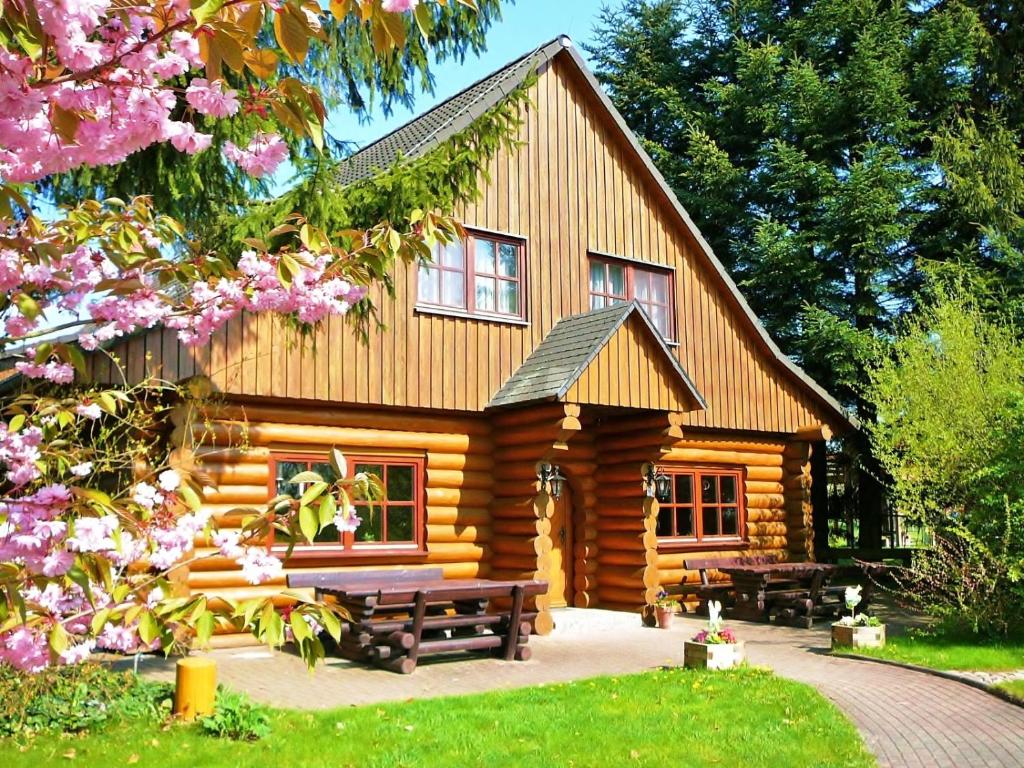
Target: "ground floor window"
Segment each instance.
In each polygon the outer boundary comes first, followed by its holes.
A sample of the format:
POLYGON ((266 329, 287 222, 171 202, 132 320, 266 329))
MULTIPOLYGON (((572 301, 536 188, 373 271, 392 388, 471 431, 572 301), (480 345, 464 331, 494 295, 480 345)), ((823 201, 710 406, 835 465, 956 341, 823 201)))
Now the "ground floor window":
POLYGON ((745 539, 745 522, 743 472, 740 468, 718 469, 687 467, 661 467, 671 481, 658 497, 659 505, 657 534, 660 539, 670 542, 690 543, 694 542, 740 540, 745 539))
MULTIPOLYGON (((332 525, 325 528, 318 534, 312 547, 348 553, 368 554, 383 549, 420 549, 423 543, 423 458, 346 454, 350 475, 364 472, 380 478, 384 497, 373 501, 357 497, 351 500, 362 523, 355 532, 340 532, 332 525)), ((338 479, 325 456, 293 454, 278 454, 271 457, 271 495, 289 495, 299 499, 308 484, 291 482, 291 478, 304 471, 313 470, 330 483, 338 479)), ((276 531, 274 545, 288 544, 276 531)), ((305 540, 296 543, 298 550, 310 549, 305 540)))

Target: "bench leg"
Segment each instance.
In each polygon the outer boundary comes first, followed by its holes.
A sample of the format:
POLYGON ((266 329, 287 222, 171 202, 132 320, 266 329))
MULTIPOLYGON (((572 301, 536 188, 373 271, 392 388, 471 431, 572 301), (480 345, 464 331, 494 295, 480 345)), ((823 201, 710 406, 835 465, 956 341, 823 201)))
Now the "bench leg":
POLYGON ((512 599, 512 606, 503 651, 504 660, 510 661, 514 659, 516 655, 520 629, 520 623, 524 600, 524 590, 520 585, 513 588, 512 599))

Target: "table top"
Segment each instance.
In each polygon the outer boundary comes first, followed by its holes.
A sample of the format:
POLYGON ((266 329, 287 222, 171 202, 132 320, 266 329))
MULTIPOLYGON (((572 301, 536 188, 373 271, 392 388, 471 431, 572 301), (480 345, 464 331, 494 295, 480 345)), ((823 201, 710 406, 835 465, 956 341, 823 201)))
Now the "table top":
POLYGON ((837 570, 838 566, 831 564, 809 562, 793 563, 786 563, 747 564, 740 564, 721 567, 717 569, 731 575, 742 575, 746 574, 755 575, 805 575, 820 572, 830 573, 837 570))
POLYGON ((458 594, 470 597, 479 594, 483 596, 506 593, 510 594, 515 587, 523 587, 527 595, 539 594, 547 590, 547 583, 542 581, 526 580, 448 579, 426 579, 424 580, 404 580, 400 582, 380 583, 353 582, 350 586, 340 583, 318 588, 322 593, 353 598, 358 598, 377 595, 386 596, 413 596, 420 591, 429 594, 458 594))

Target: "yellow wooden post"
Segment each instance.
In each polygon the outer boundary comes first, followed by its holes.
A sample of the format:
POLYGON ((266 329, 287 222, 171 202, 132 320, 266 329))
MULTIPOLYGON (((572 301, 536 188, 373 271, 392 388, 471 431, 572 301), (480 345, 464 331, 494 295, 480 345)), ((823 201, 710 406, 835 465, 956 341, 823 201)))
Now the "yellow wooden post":
POLYGON ((176 685, 174 705, 174 712, 183 719, 190 721, 201 715, 212 714, 214 707, 216 684, 216 666, 214 661, 208 658, 188 657, 178 661, 176 667, 176 685))

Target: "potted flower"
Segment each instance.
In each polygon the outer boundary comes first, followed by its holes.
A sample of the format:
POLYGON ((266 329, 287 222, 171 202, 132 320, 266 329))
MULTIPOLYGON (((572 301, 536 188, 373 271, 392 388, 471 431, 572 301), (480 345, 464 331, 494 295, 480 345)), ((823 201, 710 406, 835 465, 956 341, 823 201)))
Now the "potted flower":
POLYGON ((850 613, 842 617, 832 625, 832 648, 879 648, 884 647, 886 638, 885 627, 877 618, 863 613, 857 615, 856 607, 862 600, 861 593, 862 587, 858 585, 854 587, 847 587, 845 594, 845 604, 850 613))
POLYGON ((664 589, 660 589, 656 597, 654 605, 658 628, 669 629, 672 624, 673 617, 678 607, 678 601, 670 597, 664 589))
POLYGON ((711 600, 708 604, 709 618, 707 628, 702 630, 689 641, 684 642, 684 666, 690 668, 701 668, 713 670, 728 669, 739 665, 745 659, 745 647, 743 642, 738 640, 732 630, 723 626, 721 618, 721 602, 711 600))

